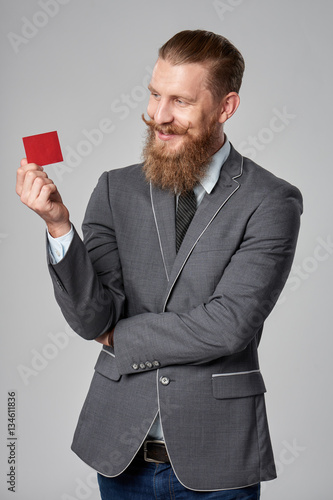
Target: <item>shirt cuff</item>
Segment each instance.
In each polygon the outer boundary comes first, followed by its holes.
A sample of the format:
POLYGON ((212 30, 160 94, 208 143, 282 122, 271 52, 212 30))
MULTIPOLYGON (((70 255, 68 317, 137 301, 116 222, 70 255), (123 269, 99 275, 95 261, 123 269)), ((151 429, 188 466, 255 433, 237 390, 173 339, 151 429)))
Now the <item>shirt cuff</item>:
POLYGON ((72 224, 70 231, 66 234, 57 238, 53 238, 47 230, 48 243, 48 247, 51 264, 54 265, 61 261, 65 255, 72 241, 74 234, 74 230, 72 224))

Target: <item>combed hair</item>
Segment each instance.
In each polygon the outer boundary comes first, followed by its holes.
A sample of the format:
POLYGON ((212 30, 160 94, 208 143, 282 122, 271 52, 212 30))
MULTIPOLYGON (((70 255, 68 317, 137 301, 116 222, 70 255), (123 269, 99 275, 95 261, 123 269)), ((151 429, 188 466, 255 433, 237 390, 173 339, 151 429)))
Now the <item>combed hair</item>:
POLYGON ((185 30, 176 34, 159 49, 159 57, 175 65, 190 63, 201 63, 208 66, 209 70, 207 85, 216 99, 221 99, 230 92, 239 92, 245 67, 245 63, 241 54, 238 50, 229 40, 222 36, 209 31, 199 30, 185 30))

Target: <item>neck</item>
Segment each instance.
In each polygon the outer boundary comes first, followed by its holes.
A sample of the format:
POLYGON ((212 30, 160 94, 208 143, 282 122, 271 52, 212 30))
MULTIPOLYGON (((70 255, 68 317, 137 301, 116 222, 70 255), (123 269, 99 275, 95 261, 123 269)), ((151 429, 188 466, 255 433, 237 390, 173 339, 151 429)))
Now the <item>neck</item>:
POLYGON ((222 129, 222 135, 217 139, 215 145, 214 143, 214 147, 212 147, 212 151, 210 156, 213 156, 217 151, 221 149, 225 142, 225 135, 222 129))

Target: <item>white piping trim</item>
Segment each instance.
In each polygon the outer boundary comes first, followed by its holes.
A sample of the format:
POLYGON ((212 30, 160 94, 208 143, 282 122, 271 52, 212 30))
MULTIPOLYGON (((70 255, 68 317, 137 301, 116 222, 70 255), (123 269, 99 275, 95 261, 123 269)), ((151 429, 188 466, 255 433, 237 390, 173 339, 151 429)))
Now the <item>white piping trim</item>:
POLYGON ((248 371, 238 372, 230 373, 212 374, 212 376, 213 378, 218 377, 232 376, 237 375, 241 375, 255 373, 260 373, 260 370, 258 369, 256 370, 248 371))
POLYGON ((113 357, 114 358, 115 358, 115 354, 112 353, 107 350, 103 347, 102 349, 102 353, 103 352, 113 357))
POLYGON ((241 168, 240 173, 233 177, 232 179, 234 180, 241 176, 243 173, 243 166, 244 158, 242 155, 241 162, 241 168))
POLYGON ((154 205, 152 193, 152 185, 150 182, 150 191, 151 201, 154 218, 155 223, 157 231, 160 249, 161 250, 162 258, 166 275, 167 279, 168 283, 169 281, 169 276, 166 265, 163 249, 161 240, 160 235, 159 229, 156 216, 154 205))

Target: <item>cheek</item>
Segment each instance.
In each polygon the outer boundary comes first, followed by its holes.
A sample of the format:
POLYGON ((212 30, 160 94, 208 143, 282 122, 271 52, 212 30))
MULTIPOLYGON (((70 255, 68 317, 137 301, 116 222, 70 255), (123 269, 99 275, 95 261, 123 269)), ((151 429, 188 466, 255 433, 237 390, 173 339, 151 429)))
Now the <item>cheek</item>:
POLYGON ((195 135, 200 131, 202 126, 204 122, 204 118, 200 113, 196 112, 193 111, 195 110, 184 110, 183 115, 179 115, 179 121, 183 126, 187 126, 190 125, 190 131, 195 135))
POLYGON ((192 129, 193 127, 193 123, 192 118, 190 113, 184 112, 186 111, 180 112, 179 111, 173 113, 173 122, 174 124, 186 129, 187 128, 192 129))

